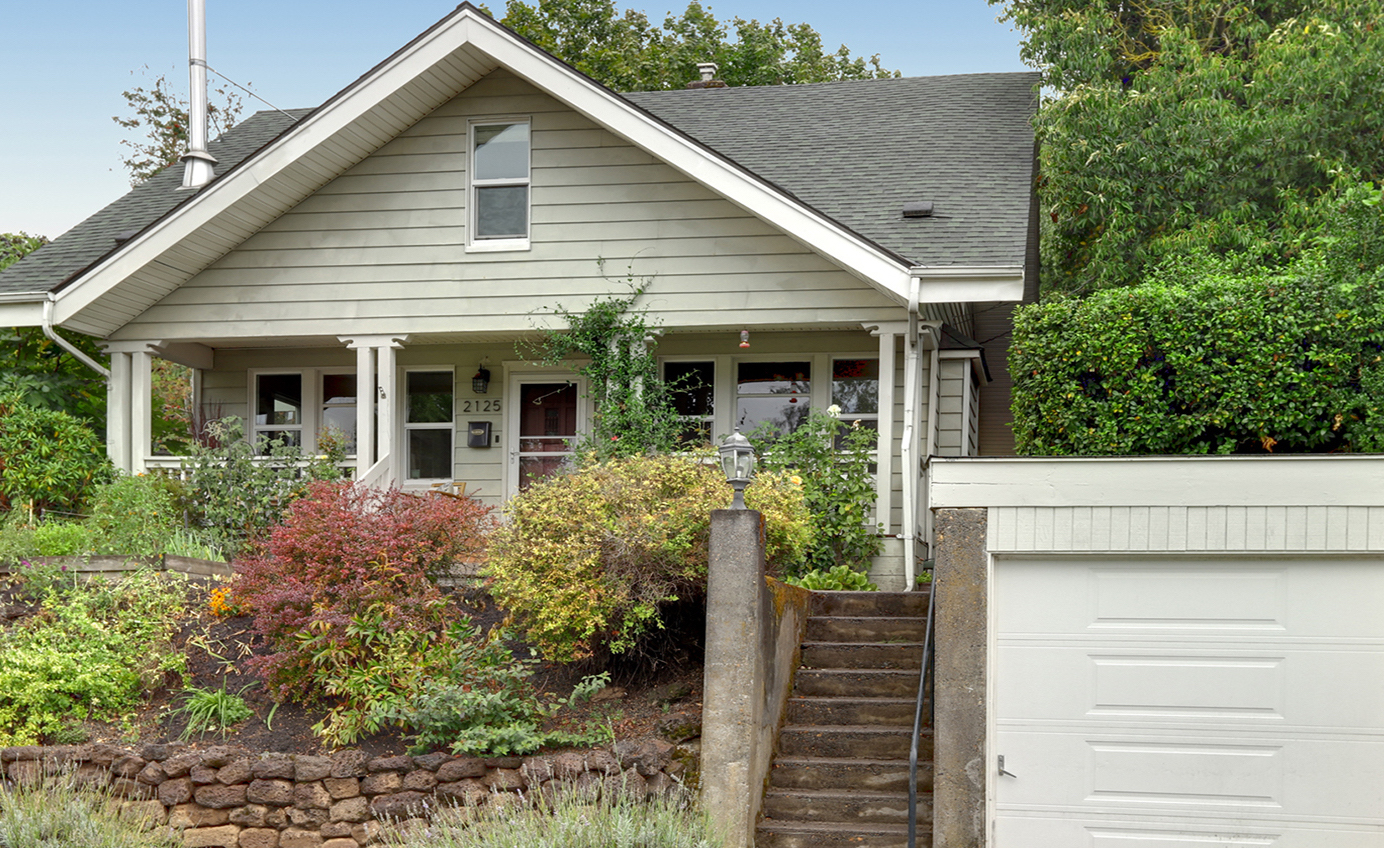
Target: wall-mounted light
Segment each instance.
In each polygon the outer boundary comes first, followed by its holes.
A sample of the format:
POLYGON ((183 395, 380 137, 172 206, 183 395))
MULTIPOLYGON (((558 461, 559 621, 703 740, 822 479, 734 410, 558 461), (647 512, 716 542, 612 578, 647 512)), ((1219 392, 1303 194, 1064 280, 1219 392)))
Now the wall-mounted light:
POLYGON ((474 393, 483 395, 487 393, 490 380, 490 372, 484 366, 484 362, 482 362, 472 380, 472 389, 474 393))
POLYGON ((718 448, 723 472, 734 491, 731 509, 746 509, 743 497, 746 486, 751 482, 755 463, 755 455, 753 447, 747 438, 740 433, 738 427, 718 448))

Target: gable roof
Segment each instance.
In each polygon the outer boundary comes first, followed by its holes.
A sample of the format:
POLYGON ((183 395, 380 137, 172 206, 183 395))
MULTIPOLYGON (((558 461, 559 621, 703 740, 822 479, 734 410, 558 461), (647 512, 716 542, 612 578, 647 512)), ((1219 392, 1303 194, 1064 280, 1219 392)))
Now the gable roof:
POLYGON ((918 265, 1021 266, 1026 246, 1034 168, 1034 137, 1029 122, 1036 108, 1037 73, 998 73, 771 86, 632 93, 624 97, 872 241, 918 265), (929 218, 903 218, 905 202, 932 201, 935 209, 929 218))
MULTIPOLYGON (((109 334, 283 213, 493 69, 504 66, 572 108, 785 231, 900 302, 906 302, 913 254, 928 239, 905 238, 906 229, 870 231, 872 216, 834 202, 830 193, 805 184, 833 170, 823 156, 821 168, 783 167, 781 155, 804 156, 741 135, 707 106, 768 89, 733 89, 734 97, 696 103, 693 98, 726 90, 656 93, 622 98, 545 53, 466 3, 318 108, 289 114, 260 112, 220 139, 211 152, 221 161, 217 178, 197 192, 179 190, 179 167, 171 168, 0 274, 0 316, 8 304, 55 295, 56 322, 95 335, 109 334), (133 232, 135 236, 118 245, 114 236, 133 232)), ((853 134, 871 186, 890 189, 901 172, 880 167, 907 155, 907 133, 891 126, 888 115, 902 103, 897 96, 868 98, 875 108, 868 122, 874 134, 853 134)), ((807 98, 775 94, 779 117, 785 128, 813 108, 811 98, 849 98, 857 83, 801 87, 814 90, 807 98)), ((1004 253, 1000 279, 1022 266, 1022 247, 1004 253)), ((1029 133, 1029 172, 1006 187, 1027 199, 1032 177, 1029 133)), ((1033 75, 981 75, 1006 79, 1032 93, 1033 75)), ((847 187, 852 172, 845 170, 824 185, 847 187)), ((1020 104, 1016 118, 1026 127, 1032 102, 1020 104)), ((851 113, 838 108, 832 113, 850 125, 851 113)), ((743 125, 746 107, 733 109, 743 125)), ((837 136, 846 137, 848 126, 838 125, 837 136)))
MULTIPOLYGON (((120 243, 180 205, 191 200, 197 192, 182 189, 183 166, 176 164, 163 170, 80 223, 41 249, 27 255, 0 274, 0 296, 28 293, 46 293, 114 250, 120 243)), ((283 112, 271 111, 258 112, 208 144, 208 150, 217 161, 217 172, 222 173, 233 168, 312 110, 294 109, 283 112)))

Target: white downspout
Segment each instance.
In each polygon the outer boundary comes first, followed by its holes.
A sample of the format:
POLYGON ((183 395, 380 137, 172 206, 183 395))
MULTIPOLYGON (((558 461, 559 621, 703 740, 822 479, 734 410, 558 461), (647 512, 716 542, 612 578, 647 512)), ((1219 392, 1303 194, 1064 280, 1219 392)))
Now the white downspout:
POLYGON ((103 366, 56 333, 53 322, 54 295, 50 293, 44 303, 41 328, 44 334, 66 351, 95 371, 109 384, 111 380, 111 372, 103 366))
POLYGON ((214 176, 214 166, 217 160, 206 150, 208 139, 208 113, 205 0, 188 0, 189 76, 189 104, 188 125, 189 143, 188 150, 180 159, 186 164, 182 188, 198 188, 209 182, 214 176))
MULTIPOLYGON (((930 390, 923 462, 925 473, 930 474, 930 460, 937 451, 937 433, 940 423, 939 407, 940 403, 940 335, 929 325, 930 354, 929 363, 929 374, 930 390)), ((932 557, 935 552, 931 551, 933 519, 929 504, 923 504, 923 534, 928 546, 928 558, 932 557)), ((925 497, 930 488, 922 486, 921 491, 925 497)))
POLYGON ((905 341, 904 421, 901 442, 902 500, 901 533, 903 544, 905 591, 913 590, 915 580, 917 499, 919 488, 919 466, 917 454, 918 397, 919 393, 918 354, 919 308, 921 280, 916 276, 911 278, 907 335, 905 341))

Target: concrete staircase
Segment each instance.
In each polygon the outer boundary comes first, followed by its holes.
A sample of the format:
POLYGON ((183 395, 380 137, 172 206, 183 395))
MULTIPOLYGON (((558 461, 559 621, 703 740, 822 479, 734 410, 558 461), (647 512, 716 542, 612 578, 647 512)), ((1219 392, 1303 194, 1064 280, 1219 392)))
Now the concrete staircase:
MULTIPOLYGON (((801 659, 773 762, 756 835, 757 848, 833 848, 840 845, 868 848, 904 848, 907 844, 908 760, 929 595, 927 590, 909 593, 814 592, 801 659)), ((924 848, 931 845, 932 736, 925 726, 919 752, 917 846, 924 848)))

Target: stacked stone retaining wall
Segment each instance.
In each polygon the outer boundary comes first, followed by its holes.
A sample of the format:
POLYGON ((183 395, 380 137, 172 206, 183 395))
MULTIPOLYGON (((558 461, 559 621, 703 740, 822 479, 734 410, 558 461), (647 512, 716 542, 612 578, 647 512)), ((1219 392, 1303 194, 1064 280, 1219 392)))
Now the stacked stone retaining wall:
POLYGON ((371 757, 354 748, 319 756, 250 752, 234 746, 195 748, 177 744, 146 744, 136 749, 104 744, 0 748, 4 779, 17 784, 35 783, 45 776, 68 772, 77 783, 102 789, 119 799, 127 812, 180 833, 185 848, 355 848, 380 842, 387 827, 407 828, 446 806, 516 803, 535 792, 551 792, 564 785, 605 787, 645 797, 678 789, 682 767, 665 740, 651 738, 616 743, 612 748, 523 757, 476 758, 442 753, 371 757))

